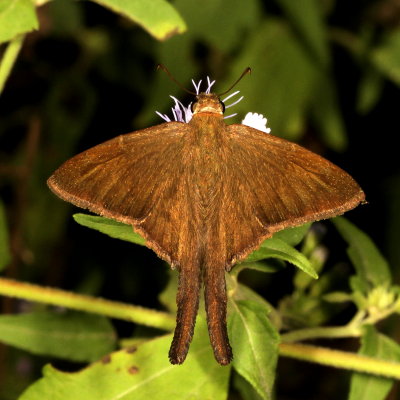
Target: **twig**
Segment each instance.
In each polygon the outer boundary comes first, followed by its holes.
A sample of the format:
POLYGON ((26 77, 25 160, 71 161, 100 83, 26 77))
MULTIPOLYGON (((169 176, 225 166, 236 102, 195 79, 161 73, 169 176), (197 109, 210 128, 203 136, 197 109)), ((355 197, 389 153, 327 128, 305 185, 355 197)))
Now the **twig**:
POLYGON ((16 298, 69 308, 86 312, 96 313, 110 317, 138 323, 144 325, 166 330, 172 330, 175 325, 175 317, 167 313, 128 304, 85 295, 77 294, 63 290, 26 283, 4 278, 0 278, 0 294, 16 298))

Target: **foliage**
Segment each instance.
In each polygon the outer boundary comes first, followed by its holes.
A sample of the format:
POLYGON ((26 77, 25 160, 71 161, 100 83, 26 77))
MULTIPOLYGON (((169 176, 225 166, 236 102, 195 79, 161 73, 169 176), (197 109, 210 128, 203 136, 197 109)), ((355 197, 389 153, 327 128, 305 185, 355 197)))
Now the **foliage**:
POLYGON ((230 1, 210 0, 199 3, 194 0, 156 1, 95 0, 86 2, 66 0, 0 0, 0 257, 2 308, 0 319, 0 357, 5 361, 0 372, 0 398, 9 399, 140 399, 144 398, 245 399, 299 398, 298 393, 307 393, 309 398, 388 399, 395 380, 400 378, 400 348, 394 339, 398 335, 399 289, 395 266, 400 262, 399 232, 400 171, 392 132, 397 123, 398 86, 400 82, 400 18, 392 0, 366 2, 359 6, 351 2, 270 0, 230 1), (181 90, 153 67, 162 62, 183 84, 210 74, 217 82, 217 93, 227 88, 248 65, 253 73, 239 84, 245 99, 235 107, 237 123, 248 110, 265 113, 273 133, 298 142, 324 154, 354 175, 364 189, 370 203, 346 215, 357 223, 341 218, 278 232, 228 274, 228 327, 235 360, 225 368, 215 363, 209 343, 204 312, 200 311, 187 361, 181 367, 169 364, 167 356, 175 315, 176 274, 146 249, 145 242, 131 227, 96 216, 75 213, 73 222, 70 208, 50 194, 44 183, 53 170, 72 155, 116 135, 160 122, 153 111, 167 112, 171 105, 168 93, 181 98, 181 90), (307 362, 348 370, 347 380, 318 368, 298 368, 307 362), (298 342, 313 339, 317 347, 298 342), (325 339, 338 350, 327 349, 325 339), (318 370, 318 380, 311 374, 318 370))

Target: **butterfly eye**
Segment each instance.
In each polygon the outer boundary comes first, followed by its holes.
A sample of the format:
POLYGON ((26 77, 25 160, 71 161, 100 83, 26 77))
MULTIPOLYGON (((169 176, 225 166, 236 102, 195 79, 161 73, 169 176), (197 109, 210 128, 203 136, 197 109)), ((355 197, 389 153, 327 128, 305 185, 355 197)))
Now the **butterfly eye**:
POLYGON ((220 99, 220 104, 222 108, 222 113, 226 112, 225 111, 225 105, 220 99))
POLYGON ((192 103, 190 105, 191 112, 194 113, 195 107, 195 105, 198 103, 196 102, 192 103))

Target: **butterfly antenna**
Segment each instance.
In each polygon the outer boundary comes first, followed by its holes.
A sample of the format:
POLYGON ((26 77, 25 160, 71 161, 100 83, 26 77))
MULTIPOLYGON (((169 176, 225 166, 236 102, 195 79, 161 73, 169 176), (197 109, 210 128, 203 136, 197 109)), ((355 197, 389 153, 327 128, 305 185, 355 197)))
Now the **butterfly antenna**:
POLYGON ((197 94, 187 89, 178 81, 175 78, 170 72, 167 68, 167 67, 162 64, 158 64, 157 66, 157 70, 161 69, 162 70, 167 74, 169 78, 183 90, 188 93, 192 95, 196 96, 197 94))
POLYGON ((218 98, 219 97, 227 93, 233 89, 233 86, 234 88, 244 76, 251 73, 251 68, 249 67, 247 67, 242 73, 240 76, 234 83, 230 88, 222 93, 218 94, 218 98))

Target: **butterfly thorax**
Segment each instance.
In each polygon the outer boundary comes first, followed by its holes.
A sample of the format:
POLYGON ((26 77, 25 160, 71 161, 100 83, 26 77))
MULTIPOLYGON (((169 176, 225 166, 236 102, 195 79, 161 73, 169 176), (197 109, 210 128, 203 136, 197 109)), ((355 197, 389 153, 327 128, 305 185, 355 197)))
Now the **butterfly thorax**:
POLYGON ((201 113, 210 113, 223 115, 224 106, 217 95, 213 93, 200 93, 197 97, 197 101, 193 104, 192 109, 194 115, 201 113))
MULTIPOLYGON (((222 186, 221 177, 226 175, 224 170, 227 164, 226 159, 227 156, 226 151, 228 139, 226 129, 227 127, 223 119, 222 113, 217 113, 209 111, 202 111, 195 114, 189 123, 191 127, 190 139, 187 143, 188 147, 186 154, 190 154, 187 160, 192 174, 191 181, 195 189, 193 195, 195 200, 194 203, 199 205, 200 220, 206 225, 214 224, 216 220, 217 203, 221 201, 222 191, 222 186)), ((215 100, 219 101, 215 95, 209 96, 215 96, 215 100)))

